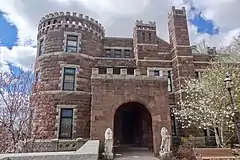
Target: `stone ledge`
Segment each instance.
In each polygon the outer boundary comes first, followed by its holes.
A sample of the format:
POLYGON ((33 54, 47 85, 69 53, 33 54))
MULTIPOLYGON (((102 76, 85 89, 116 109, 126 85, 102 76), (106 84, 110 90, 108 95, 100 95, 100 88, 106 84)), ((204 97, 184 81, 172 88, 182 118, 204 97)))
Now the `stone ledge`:
POLYGON ((42 159, 47 160, 98 160, 99 154, 99 140, 89 140, 78 150, 77 151, 61 152, 48 152, 30 153, 22 153, 4 154, 0 154, 0 160, 10 160, 8 159, 15 160, 44 160, 42 159))
POLYGON ((70 91, 56 90, 52 90, 50 91, 42 91, 38 92, 41 93, 45 94, 43 93, 47 94, 45 93, 50 94, 64 94, 68 95, 68 94, 83 95, 91 95, 91 93, 90 92, 82 91, 70 91))
POLYGON ((152 80, 157 81, 167 81, 167 76, 160 77, 150 76, 141 75, 137 76, 133 75, 114 75, 100 74, 96 74, 98 75, 93 75, 92 74, 91 79, 108 79, 117 80, 115 79, 122 80, 145 80, 154 81, 152 80))

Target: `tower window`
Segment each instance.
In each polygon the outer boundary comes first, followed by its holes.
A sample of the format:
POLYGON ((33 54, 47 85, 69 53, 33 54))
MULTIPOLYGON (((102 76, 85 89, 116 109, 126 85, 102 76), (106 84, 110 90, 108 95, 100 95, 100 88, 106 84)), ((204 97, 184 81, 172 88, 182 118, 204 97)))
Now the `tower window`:
POLYGON ((152 41, 152 36, 150 32, 149 35, 149 41, 152 41))
POLYGON ((74 91, 75 89, 75 77, 76 69, 74 68, 64 68, 63 83, 63 90, 74 91))
POLYGON ((35 74, 35 81, 38 82, 39 82, 40 78, 40 74, 38 70, 35 74))
POLYGON ((38 55, 38 56, 42 55, 43 51, 43 40, 42 38, 39 42, 38 55))
POLYGON ((121 54, 121 50, 117 50, 116 48, 115 53, 115 58, 121 58, 122 57, 121 54))
POLYGON ((67 52, 75 52, 76 53, 77 52, 78 44, 78 36, 72 35, 67 35, 66 51, 67 52))
POLYGON ((130 58, 130 50, 125 50, 124 53, 125 58, 130 58))
POLYGON ((59 134, 59 138, 72 138, 72 134, 73 120, 73 109, 71 108, 63 108, 61 109, 60 120, 60 125, 59 134))
POLYGON ((171 92, 172 92, 172 82, 171 71, 168 71, 168 91, 171 92))
POLYGON ((145 41, 145 33, 143 31, 142 36, 142 40, 145 41))

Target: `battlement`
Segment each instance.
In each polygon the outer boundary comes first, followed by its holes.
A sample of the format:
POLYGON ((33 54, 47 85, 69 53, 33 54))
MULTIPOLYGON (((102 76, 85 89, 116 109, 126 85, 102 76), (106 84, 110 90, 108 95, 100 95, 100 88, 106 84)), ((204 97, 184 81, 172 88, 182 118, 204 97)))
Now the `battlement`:
POLYGON ((39 32, 43 32, 50 28, 52 28, 50 29, 62 27, 71 28, 79 28, 86 29, 86 30, 94 32, 97 35, 101 35, 99 36, 104 37, 105 33, 104 27, 96 20, 88 16, 84 16, 83 14, 78 14, 75 12, 53 12, 55 13, 50 13, 46 15, 43 17, 42 18, 39 23, 38 30, 39 32))
POLYGON ((127 68, 124 68, 120 70, 120 74, 113 74, 113 68, 107 68, 107 73, 105 74, 100 74, 98 68, 92 68, 92 75, 91 79, 125 79, 142 80, 167 80, 168 73, 166 71, 162 71, 162 75, 161 73, 160 76, 146 75, 141 75, 141 71, 138 69, 134 69, 134 75, 128 75, 127 72, 127 68))
POLYGON ((172 6, 172 10, 171 13, 168 14, 168 16, 169 20, 171 16, 176 15, 182 16, 186 16, 186 9, 187 8, 183 7, 180 9, 176 9, 176 7, 174 6, 172 6))
POLYGON ((141 20, 136 20, 135 25, 136 25, 136 29, 138 29, 145 30, 143 29, 148 30, 156 30, 156 22, 154 21, 150 21, 147 23, 145 23, 141 20))

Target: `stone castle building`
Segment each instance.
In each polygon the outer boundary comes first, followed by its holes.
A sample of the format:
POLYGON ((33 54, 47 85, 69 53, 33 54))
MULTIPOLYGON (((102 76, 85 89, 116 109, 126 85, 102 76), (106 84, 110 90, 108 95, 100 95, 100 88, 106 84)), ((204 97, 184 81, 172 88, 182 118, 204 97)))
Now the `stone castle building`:
MULTIPOLYGON (((38 28, 38 53, 36 59, 35 69, 36 83, 42 85, 40 91, 45 95, 52 95, 52 99, 44 99, 42 104, 35 108, 35 124, 39 126, 41 134, 50 139, 56 138, 69 139, 78 137, 104 140, 104 133, 107 128, 111 128, 114 133, 114 145, 119 145, 130 144, 142 147, 147 147, 153 149, 154 153, 158 153, 161 140, 160 131, 162 127, 167 127, 174 137, 186 136, 186 132, 179 127, 171 113, 171 109, 175 107, 178 101, 182 99, 181 86, 185 77, 192 76, 199 76, 204 66, 208 65, 209 59, 214 52, 214 48, 209 50, 209 54, 203 54, 198 52, 195 47, 190 46, 188 28, 185 8, 177 9, 174 6, 168 16, 169 42, 164 41, 157 34, 155 22, 144 23, 143 21, 137 21, 133 30, 133 38, 128 38, 106 37, 103 26, 97 21, 87 16, 68 12, 52 13, 42 18, 38 28), (52 104, 47 107, 43 107, 44 104, 52 104)), ((204 133, 200 136, 204 137, 204 133)))

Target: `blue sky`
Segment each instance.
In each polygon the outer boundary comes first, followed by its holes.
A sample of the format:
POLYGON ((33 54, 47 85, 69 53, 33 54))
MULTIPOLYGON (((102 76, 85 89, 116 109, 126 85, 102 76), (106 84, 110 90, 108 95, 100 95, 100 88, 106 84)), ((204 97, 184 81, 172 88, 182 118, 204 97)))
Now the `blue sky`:
POLYGON ((6 46, 10 49, 12 48, 12 46, 16 44, 17 36, 17 30, 15 26, 8 23, 8 22, 4 17, 2 12, 0 12, 0 37, 1 45, 6 46))

